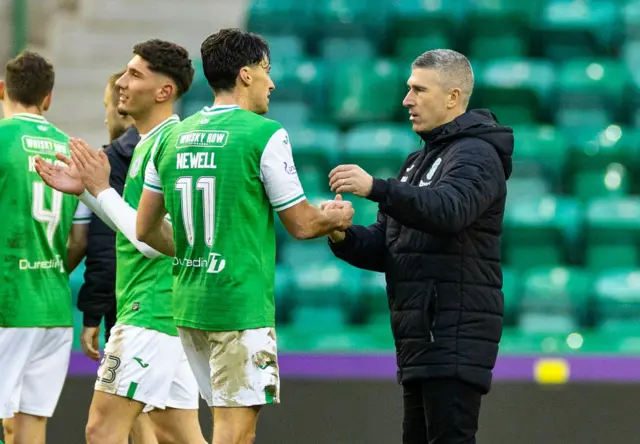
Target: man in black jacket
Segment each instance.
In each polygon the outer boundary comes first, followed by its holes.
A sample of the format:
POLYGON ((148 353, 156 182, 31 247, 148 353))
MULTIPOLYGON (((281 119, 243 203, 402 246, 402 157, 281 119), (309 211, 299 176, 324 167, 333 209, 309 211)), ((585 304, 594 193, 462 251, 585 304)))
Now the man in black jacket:
POLYGON ((403 387, 404 407, 403 444, 474 444, 482 395, 489 392, 502 331, 503 301, 500 243, 506 195, 506 182, 512 170, 513 134, 510 128, 499 125, 493 114, 486 110, 466 110, 473 87, 473 72, 466 57, 452 50, 434 50, 423 54, 415 60, 403 105, 408 108, 413 129, 424 142, 424 148, 409 155, 396 178, 384 180, 372 177, 356 165, 340 165, 330 173, 330 187, 338 193, 351 193, 379 203, 378 221, 368 226, 354 226, 345 231, 330 234, 330 247, 336 256, 357 267, 385 273, 392 331, 395 340, 399 381, 403 387))
MULTIPOLYGON (((105 329, 105 342, 108 338, 111 328, 115 323, 116 315, 115 282, 116 263, 115 254, 115 232, 93 214, 89 229, 86 256, 84 282, 78 294, 78 308, 83 314, 83 328, 80 340, 84 354, 95 360, 99 360, 98 339, 101 322, 104 317, 105 329)), ((116 110, 119 98, 115 83, 125 72, 124 71, 111 75, 105 91, 106 123, 109 133, 111 143, 103 149, 111 164, 110 184, 121 196, 134 149, 140 138, 131 118, 119 114, 116 110)))

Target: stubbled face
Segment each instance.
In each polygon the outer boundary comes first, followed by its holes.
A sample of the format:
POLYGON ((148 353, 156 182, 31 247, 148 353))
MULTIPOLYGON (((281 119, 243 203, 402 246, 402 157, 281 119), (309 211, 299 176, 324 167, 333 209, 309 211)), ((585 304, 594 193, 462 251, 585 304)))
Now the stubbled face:
POLYGON ((409 90, 403 101, 403 106, 409 109, 409 119, 412 123, 412 128, 414 132, 425 132, 435 128, 447 122, 447 118, 449 111, 448 103, 450 99, 450 93, 444 89, 438 75, 437 71, 429 68, 414 68, 407 82, 407 85, 409 90))
POLYGON ((166 81, 166 77, 149 69, 148 62, 136 54, 128 64, 124 75, 117 80, 116 84, 120 89, 120 96, 117 108, 118 112, 131 116, 133 119, 137 119, 141 116, 146 114, 154 107, 157 102, 156 98, 166 81))
POLYGON ((111 142, 121 136, 126 130, 133 123, 131 118, 125 115, 119 113, 112 96, 113 92, 111 86, 107 85, 104 96, 104 102, 106 113, 105 123, 108 129, 110 140, 111 142))
POLYGON ((270 93, 276 88, 270 76, 270 71, 271 67, 268 59, 266 57, 262 62, 256 65, 249 67, 247 73, 251 80, 249 87, 249 100, 252 107, 252 111, 258 114, 262 115, 267 113, 269 108, 269 99, 270 93))

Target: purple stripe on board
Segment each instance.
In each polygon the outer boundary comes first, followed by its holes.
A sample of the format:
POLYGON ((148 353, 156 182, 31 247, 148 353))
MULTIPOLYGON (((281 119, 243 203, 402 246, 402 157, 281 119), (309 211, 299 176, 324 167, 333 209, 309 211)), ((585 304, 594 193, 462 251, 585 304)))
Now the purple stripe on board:
MULTIPOLYGON (((554 356, 503 356, 498 359, 494 372, 495 381, 533 381, 536 364, 542 359, 562 360, 568 364, 571 381, 594 381, 627 382, 640 380, 640 357, 624 356, 574 356, 570 357, 554 356)), ((396 373, 395 355, 386 354, 376 355, 356 354, 282 354, 279 359, 282 377, 320 379, 369 379, 394 380, 396 373)), ((73 375, 95 375, 98 364, 78 352, 72 352, 69 372, 73 375)))

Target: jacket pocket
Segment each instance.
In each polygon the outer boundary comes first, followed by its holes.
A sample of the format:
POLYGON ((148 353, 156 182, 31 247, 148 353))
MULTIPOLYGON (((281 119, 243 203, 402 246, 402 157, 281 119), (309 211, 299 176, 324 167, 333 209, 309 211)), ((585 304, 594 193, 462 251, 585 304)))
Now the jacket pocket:
POLYGON ((438 297, 437 288, 435 281, 430 281, 427 291, 427 296, 425 299, 423 309, 423 316, 424 330, 430 342, 434 342, 433 330, 436 322, 437 312, 437 301, 438 297))

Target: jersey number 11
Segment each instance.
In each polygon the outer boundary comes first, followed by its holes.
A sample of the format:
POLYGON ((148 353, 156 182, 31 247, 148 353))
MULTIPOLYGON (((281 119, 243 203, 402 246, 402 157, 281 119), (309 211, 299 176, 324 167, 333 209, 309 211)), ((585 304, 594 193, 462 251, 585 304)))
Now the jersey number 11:
MULTIPOLYGON (((211 248, 213 246, 215 219, 215 199, 216 177, 200 177, 196 179, 195 189, 202 192, 202 205, 204 228, 204 240, 206 245, 211 248)), ((176 181, 175 189, 181 193, 181 202, 182 216, 185 233, 188 243, 192 248, 194 245, 194 214, 193 191, 193 177, 183 176, 176 181)))

